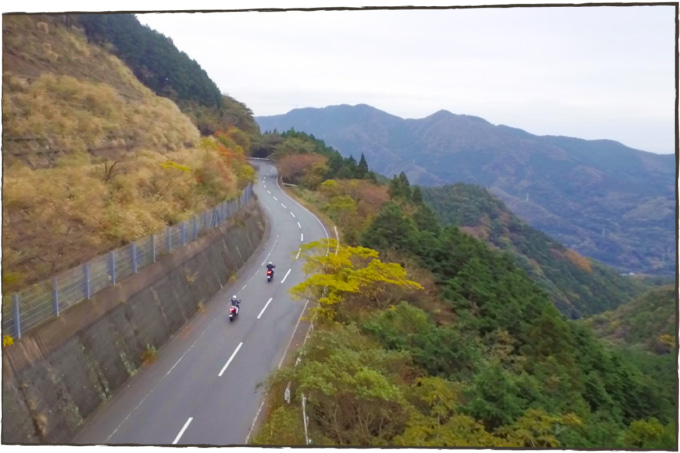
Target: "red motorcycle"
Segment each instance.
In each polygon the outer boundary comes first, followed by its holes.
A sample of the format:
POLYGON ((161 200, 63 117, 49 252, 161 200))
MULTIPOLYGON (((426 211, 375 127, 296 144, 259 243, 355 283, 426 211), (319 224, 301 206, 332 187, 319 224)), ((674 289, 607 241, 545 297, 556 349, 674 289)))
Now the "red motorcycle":
POLYGON ((238 315, 239 311, 239 307, 234 305, 233 304, 230 308, 229 317, 230 322, 234 322, 233 321, 238 315))
POLYGON ((268 269, 267 272, 267 281, 270 283, 273 277, 273 271, 272 269, 268 269))

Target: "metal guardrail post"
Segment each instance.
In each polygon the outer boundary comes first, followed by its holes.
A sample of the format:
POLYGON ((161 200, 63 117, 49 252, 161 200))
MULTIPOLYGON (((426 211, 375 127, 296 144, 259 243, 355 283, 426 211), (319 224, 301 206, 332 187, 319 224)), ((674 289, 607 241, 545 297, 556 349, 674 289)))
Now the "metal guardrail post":
POLYGON ((19 297, 17 293, 13 294, 14 328, 15 334, 20 340, 21 336, 21 331, 20 310, 19 297))
POLYGON ((137 252, 137 248, 135 242, 131 243, 131 248, 130 253, 131 251, 131 257, 133 273, 137 273, 138 271, 137 252))
POLYGON ((116 275, 115 254, 115 250, 112 250, 109 254, 109 264, 108 262, 109 269, 109 273, 112 285, 116 285, 116 275))
POLYGON ((155 235, 153 234, 151 234, 150 238, 151 242, 152 262, 153 263, 157 262, 156 261, 156 252, 155 239, 155 235))
POLYGON ((53 309, 54 315, 58 317, 60 313, 60 310, 58 296, 58 285, 57 278, 53 276, 52 281, 52 295, 53 309))
POLYGON ((90 276, 90 274, 89 263, 84 263, 83 265, 84 283, 84 294, 86 299, 90 299, 91 295, 90 276))
POLYGON ((170 253, 172 249, 171 228, 172 227, 168 226, 166 228, 166 245, 168 252, 169 253, 170 253))

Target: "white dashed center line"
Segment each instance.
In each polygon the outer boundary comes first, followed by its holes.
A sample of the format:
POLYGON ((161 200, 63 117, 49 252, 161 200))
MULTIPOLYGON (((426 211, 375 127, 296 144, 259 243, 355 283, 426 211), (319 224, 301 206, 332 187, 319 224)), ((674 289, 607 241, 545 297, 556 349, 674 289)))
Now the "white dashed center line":
POLYGON ((287 273, 285 275, 281 282, 282 283, 284 283, 287 277, 290 273, 292 269, 289 269, 287 273))
POLYGON ((266 309, 271 301, 272 301, 272 298, 269 298, 268 302, 266 304, 263 308, 260 313, 257 317, 257 319, 261 319, 260 318, 263 314, 266 309))
POLYGON ((273 196, 274 200, 278 201, 278 198, 275 196, 273 196))
POLYGON ((281 206, 285 209, 286 209, 288 208, 284 205, 286 204, 281 203, 281 206))
POLYGON ((295 218, 295 214, 291 211, 290 213, 293 218, 295 218))
POLYGON ((181 430, 178 434, 174 441, 173 440, 172 444, 177 444, 179 440, 193 419, 193 417, 189 417, 188 419, 181 430))
POLYGON ((303 233, 301 233, 301 239, 300 239, 302 243, 303 241, 303 233))
POLYGON ((218 377, 221 377, 235 356, 242 346, 244 342, 241 342, 237 347, 228 360, 218 375, 218 377))

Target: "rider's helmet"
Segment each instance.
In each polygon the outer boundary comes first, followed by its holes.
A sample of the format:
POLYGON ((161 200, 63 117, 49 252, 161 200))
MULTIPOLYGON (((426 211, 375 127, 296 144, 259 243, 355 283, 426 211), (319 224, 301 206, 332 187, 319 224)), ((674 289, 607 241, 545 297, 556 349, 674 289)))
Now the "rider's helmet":
POLYGON ((232 300, 237 300, 237 299, 236 295, 233 295, 232 298, 232 300))
POLYGON ((272 262, 271 261, 267 264, 272 265, 272 262))

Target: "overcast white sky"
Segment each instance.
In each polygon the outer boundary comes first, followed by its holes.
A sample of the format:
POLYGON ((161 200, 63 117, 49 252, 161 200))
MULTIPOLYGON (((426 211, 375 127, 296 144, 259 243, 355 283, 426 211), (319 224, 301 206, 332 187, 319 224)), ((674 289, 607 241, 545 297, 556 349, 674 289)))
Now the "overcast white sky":
MULTIPOLYGON (((173 39, 176 46, 198 62, 223 92, 246 104, 257 115, 283 114, 295 108, 365 103, 403 118, 422 118, 444 108, 454 113, 479 116, 495 124, 511 125, 538 135, 564 135, 588 139, 612 138, 634 148, 661 153, 673 153, 675 148, 675 9, 671 6, 620 6, 551 8, 523 7, 462 10, 340 11, 305 12, 171 13, 138 15, 141 22, 173 39)), ((144 2, 144 10, 335 6, 394 5, 398 2, 347 0, 343 2, 296 1, 150 1, 144 2)), ((140 2, 122 0, 108 6, 72 1, 44 4, 44 11, 88 10, 139 11, 140 2)), ((463 3, 432 0, 401 2, 410 5, 454 5, 463 3)), ((493 3, 471 0, 467 5, 493 3)), ((32 11, 22 3, 23 11, 32 11)))

